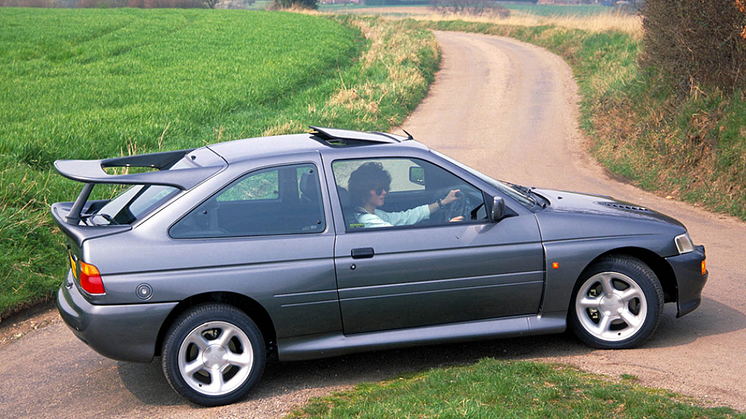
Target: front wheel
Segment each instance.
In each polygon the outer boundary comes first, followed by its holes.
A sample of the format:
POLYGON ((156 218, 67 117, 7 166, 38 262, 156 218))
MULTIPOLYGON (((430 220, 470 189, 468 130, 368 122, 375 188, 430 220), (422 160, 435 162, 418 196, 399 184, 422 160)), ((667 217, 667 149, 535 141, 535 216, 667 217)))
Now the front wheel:
POLYGON ((169 383, 175 391, 192 402, 207 406, 217 406, 231 403, 243 397, 259 379, 263 372, 266 360, 266 353, 263 337, 258 327, 245 313, 231 306, 220 304, 207 304, 192 308, 181 315, 174 323, 166 336, 162 356, 162 368, 169 383))
POLYGON ((592 347, 606 349, 625 349, 639 346, 654 332, 658 325, 664 302, 662 287, 655 273, 639 259, 625 256, 612 256, 595 263, 587 270, 578 282, 570 310, 569 322, 572 330, 582 341, 592 347))

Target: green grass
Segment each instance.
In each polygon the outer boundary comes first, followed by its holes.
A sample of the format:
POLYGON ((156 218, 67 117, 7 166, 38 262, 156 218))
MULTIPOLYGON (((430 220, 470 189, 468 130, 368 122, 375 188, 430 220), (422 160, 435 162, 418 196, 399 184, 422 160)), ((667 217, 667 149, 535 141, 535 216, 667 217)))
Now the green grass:
POLYGON ((663 390, 650 389, 635 385, 630 379, 624 378, 619 382, 588 374, 566 366, 538 363, 484 359, 474 365, 432 370, 424 373, 400 377, 383 383, 360 384, 352 390, 313 400, 307 405, 291 414, 290 418, 535 418, 579 418, 746 418, 745 415, 728 408, 707 408, 695 405, 693 401, 663 390))
POLYGON ((233 139, 306 130, 307 125, 326 125, 358 129, 385 130, 401 121, 423 97, 440 59, 431 33, 408 29, 376 19, 332 18, 276 12, 209 10, 163 10, 21 9, 1 8, 0 13, 0 139, 0 301, 0 317, 53 296, 56 286, 61 282, 66 262, 62 238, 48 215, 49 203, 74 200, 81 186, 56 174, 50 166, 57 159, 89 159, 194 147, 233 139), (406 47, 393 51, 371 41, 361 27, 385 41, 397 35, 406 47), (391 65, 410 76, 405 83, 388 69, 391 65))
POLYGON ((4 106, 0 119, 0 154, 14 156, 19 161, 37 167, 48 167, 56 158, 98 158, 120 154, 130 143, 150 149, 157 148, 162 132, 168 127, 164 143, 170 148, 185 147, 217 139, 216 132, 229 139, 257 134, 276 109, 288 107, 286 100, 288 93, 301 91, 350 64, 361 48, 352 30, 327 20, 301 15, 213 11, 79 10, 14 10, 0 14, 0 37, 4 46, 0 54, 0 101, 4 106))

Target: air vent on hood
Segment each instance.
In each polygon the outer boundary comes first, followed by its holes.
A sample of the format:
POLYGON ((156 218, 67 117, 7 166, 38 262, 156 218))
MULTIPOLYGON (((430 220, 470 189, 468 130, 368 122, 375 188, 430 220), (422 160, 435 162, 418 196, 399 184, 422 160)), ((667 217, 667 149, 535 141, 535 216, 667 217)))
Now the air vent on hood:
POLYGON ((600 205, 603 205, 609 207, 620 209, 628 210, 632 211, 649 212, 650 210, 646 208, 627 204, 624 204, 616 202, 599 202, 600 205))

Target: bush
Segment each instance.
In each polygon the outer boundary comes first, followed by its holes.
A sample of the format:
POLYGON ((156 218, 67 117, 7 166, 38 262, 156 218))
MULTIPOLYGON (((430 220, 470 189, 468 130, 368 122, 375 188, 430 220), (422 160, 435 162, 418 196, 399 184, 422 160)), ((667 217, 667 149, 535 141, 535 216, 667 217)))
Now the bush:
POLYGON ((715 87, 727 90, 732 90, 746 86, 746 12, 743 0, 648 0, 643 10, 643 52, 641 56, 641 66, 655 68, 668 75, 679 89, 691 91, 700 86, 715 87))

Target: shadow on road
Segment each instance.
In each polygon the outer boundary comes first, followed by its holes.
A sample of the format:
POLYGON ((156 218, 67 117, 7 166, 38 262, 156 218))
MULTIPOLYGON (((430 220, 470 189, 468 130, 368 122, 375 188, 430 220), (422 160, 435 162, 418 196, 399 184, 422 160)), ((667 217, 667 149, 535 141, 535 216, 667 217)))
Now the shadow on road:
POLYGON ((117 370, 124 385, 139 401, 147 405, 160 406, 164 406, 183 405, 188 403, 171 388, 162 372, 160 358, 156 358, 152 363, 145 364, 122 362, 118 362, 117 370))
MULTIPOLYGON (((517 359, 570 354, 578 355, 592 351, 567 334, 506 339, 478 342, 419 347, 404 349, 364 353, 311 361, 287 362, 269 361, 263 377, 248 397, 247 401, 268 399, 307 389, 345 386, 363 382, 384 380, 404 374, 448 366, 464 365, 474 363, 485 357, 505 359, 517 359)), ((149 364, 118 363, 118 372, 125 387, 141 402, 147 405, 162 406, 185 405, 189 404, 170 388, 160 368, 159 358, 149 364)))
POLYGON ((667 304, 659 326, 657 330, 646 346, 660 348, 684 345, 693 342, 702 337, 720 335, 740 331, 746 329, 746 315, 736 309, 712 299, 704 297, 701 306, 691 313, 677 319, 675 305, 667 304))

